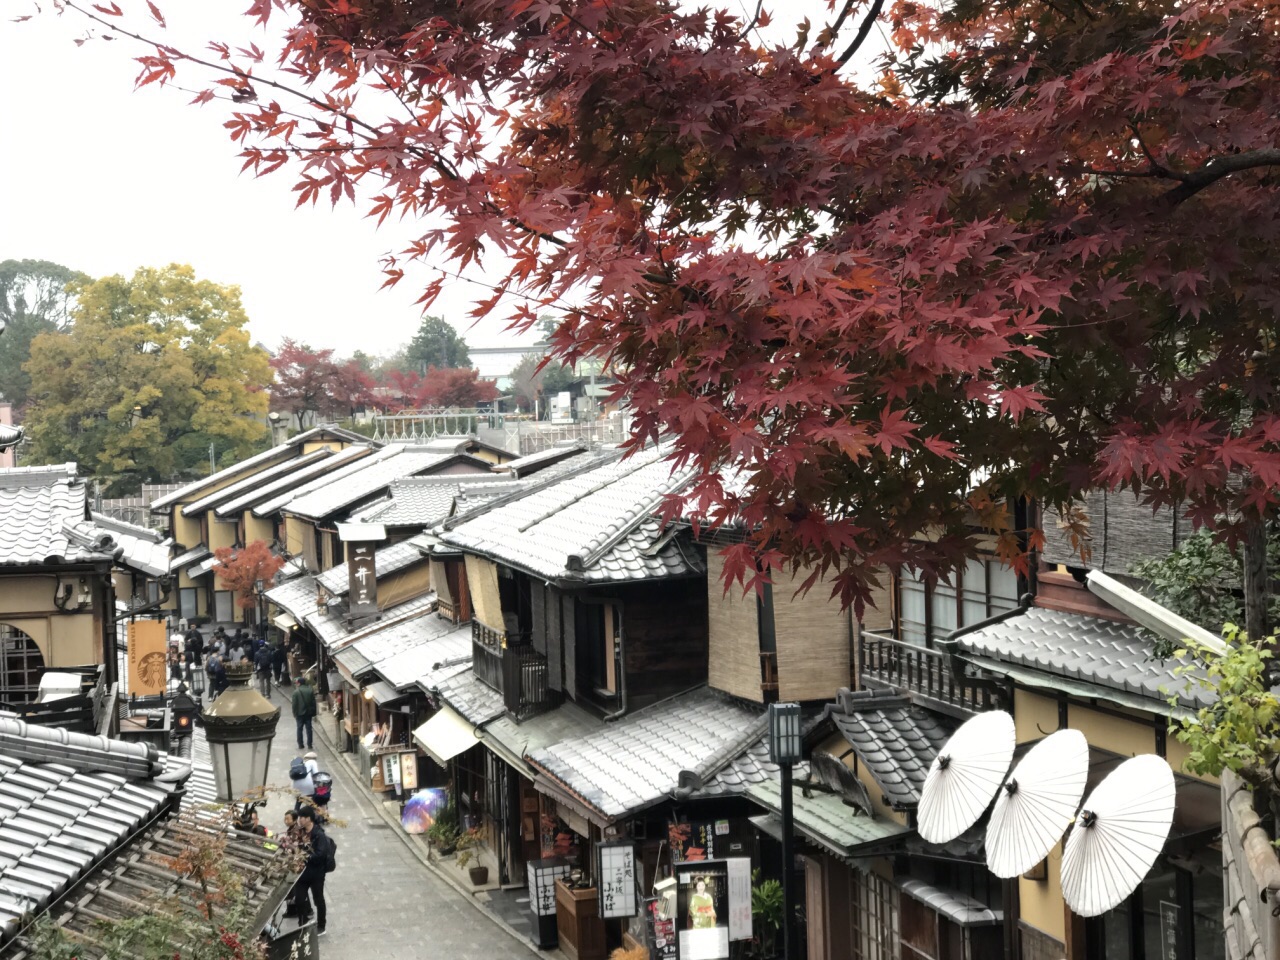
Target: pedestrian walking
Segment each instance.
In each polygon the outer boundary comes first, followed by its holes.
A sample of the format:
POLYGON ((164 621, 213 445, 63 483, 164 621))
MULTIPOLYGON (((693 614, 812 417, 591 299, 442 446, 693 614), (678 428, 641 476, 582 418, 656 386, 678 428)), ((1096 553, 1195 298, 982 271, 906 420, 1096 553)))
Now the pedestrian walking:
POLYGON ((263 646, 255 653, 254 662, 260 690, 264 696, 270 696, 270 683, 272 663, 272 655, 269 649, 263 646))
POLYGON ((327 926, 327 911, 324 892, 326 874, 334 868, 334 848, 323 827, 318 824, 313 809, 305 808, 297 813, 297 822, 301 829, 303 842, 307 850, 306 864, 295 888, 300 925, 307 923, 312 916, 312 900, 317 923, 317 934, 324 937, 327 926))
POLYGON ((210 678, 213 694, 215 698, 228 686, 226 671, 221 657, 215 651, 208 659, 207 671, 210 678))
POLYGON ((313 720, 317 711, 316 695, 305 674, 300 678, 298 689, 294 691, 291 701, 292 710, 295 718, 298 748, 310 750, 313 746, 313 720))
POLYGON ((284 643, 280 642, 272 647, 272 665, 276 684, 279 686, 283 685, 287 666, 287 654, 284 647, 284 643))

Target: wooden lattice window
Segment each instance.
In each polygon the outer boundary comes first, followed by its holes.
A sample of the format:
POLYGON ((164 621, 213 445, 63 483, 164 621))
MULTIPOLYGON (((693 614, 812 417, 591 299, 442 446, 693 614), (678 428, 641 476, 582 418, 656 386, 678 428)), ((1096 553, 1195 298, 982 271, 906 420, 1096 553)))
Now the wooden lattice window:
POLYGON ((39 686, 39 681, 44 665, 43 657, 36 643, 28 634, 8 624, 0 623, 0 690, 4 699, 13 702, 23 702, 34 698, 39 686))
POLYGON ((854 869, 852 873, 851 916, 853 960, 899 960, 900 954, 898 891, 890 881, 873 873, 863 873, 854 869))

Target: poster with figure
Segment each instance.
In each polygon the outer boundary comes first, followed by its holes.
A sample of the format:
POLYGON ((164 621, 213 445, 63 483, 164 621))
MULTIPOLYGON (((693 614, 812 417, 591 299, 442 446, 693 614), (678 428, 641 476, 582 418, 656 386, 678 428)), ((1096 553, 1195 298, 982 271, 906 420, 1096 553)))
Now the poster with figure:
POLYGON ((677 910, 675 919, 679 960, 729 960, 729 880, 727 863, 720 861, 704 861, 677 865, 677 910))

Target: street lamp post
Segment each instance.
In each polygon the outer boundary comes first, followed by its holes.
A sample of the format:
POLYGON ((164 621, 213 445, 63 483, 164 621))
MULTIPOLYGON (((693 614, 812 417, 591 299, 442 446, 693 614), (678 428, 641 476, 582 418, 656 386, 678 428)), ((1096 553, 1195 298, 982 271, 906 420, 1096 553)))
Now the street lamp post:
POLYGON ((255 591, 257 599, 257 628, 258 636, 265 640, 266 636, 265 582, 262 578, 255 580, 255 591))
POLYGON ((781 801, 784 911, 783 922, 784 957, 788 960, 796 960, 800 955, 795 941, 794 830, 792 800, 792 767, 803 759, 803 748, 801 732, 801 709, 799 703, 776 703, 768 705, 768 717, 770 760, 781 768, 781 801))
POLYGON ((245 802, 244 798, 259 792, 266 786, 271 745, 281 711, 251 686, 253 664, 239 663, 225 666, 228 686, 202 714, 215 775, 218 801, 228 803, 245 802))

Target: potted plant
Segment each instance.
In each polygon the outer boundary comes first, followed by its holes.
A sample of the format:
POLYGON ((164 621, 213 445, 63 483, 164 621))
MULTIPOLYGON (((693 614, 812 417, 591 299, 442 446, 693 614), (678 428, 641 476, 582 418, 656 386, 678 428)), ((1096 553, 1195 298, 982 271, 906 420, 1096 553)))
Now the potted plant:
POLYGON ((448 855, 454 852, 460 835, 456 807, 451 803, 441 811, 439 815, 427 830, 428 841, 437 848, 442 855, 448 855))
POLYGON ((455 846, 457 853, 457 866, 461 869, 469 869, 469 875, 473 886, 482 886, 488 882, 488 867, 479 863, 480 848, 483 843, 478 829, 472 828, 460 834, 456 839, 455 846))

